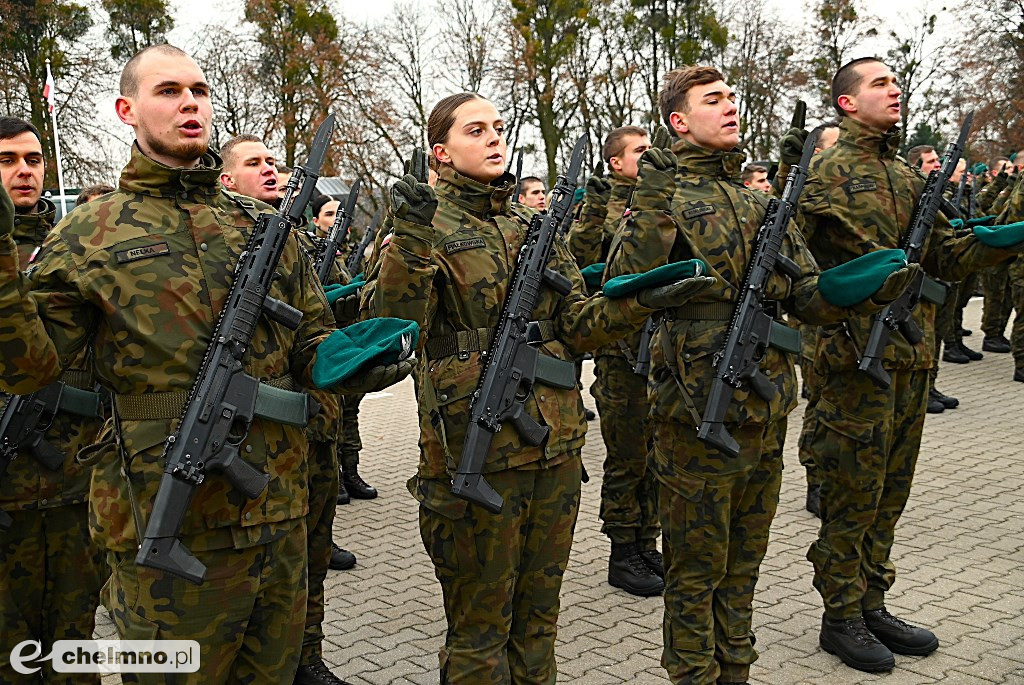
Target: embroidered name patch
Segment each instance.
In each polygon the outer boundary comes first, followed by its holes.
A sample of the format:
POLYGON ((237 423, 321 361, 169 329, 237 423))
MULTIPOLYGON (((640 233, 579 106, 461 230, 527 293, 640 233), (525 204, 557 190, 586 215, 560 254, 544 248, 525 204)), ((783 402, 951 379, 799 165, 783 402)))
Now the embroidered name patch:
POLYGON ((482 238, 475 238, 473 239, 469 239, 456 241, 445 244, 446 253, 450 255, 457 252, 469 249, 485 247, 485 240, 482 238))
POLYGON ((714 206, 705 204, 706 205, 701 205, 688 209, 683 212, 684 219, 692 219, 709 214, 713 214, 717 211, 714 206))
POLYGON ((166 242, 144 246, 116 252, 115 255, 118 263, 122 264, 142 259, 147 258, 170 254, 170 249, 166 242))
POLYGON ((877 184, 875 181, 868 179, 852 179, 846 183, 847 192, 852 193, 856 193, 877 190, 877 184))

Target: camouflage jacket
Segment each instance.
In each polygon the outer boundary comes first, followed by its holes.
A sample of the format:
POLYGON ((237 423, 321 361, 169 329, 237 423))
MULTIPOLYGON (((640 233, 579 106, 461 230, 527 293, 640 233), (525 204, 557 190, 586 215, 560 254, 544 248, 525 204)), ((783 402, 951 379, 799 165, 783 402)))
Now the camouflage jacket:
MULTIPOLYGON (((840 134, 837 144, 812 159, 810 173, 800 201, 804 233, 808 246, 822 269, 832 268, 874 250, 901 247, 925 183, 924 176, 896 154, 898 139, 895 129, 884 134, 845 117, 840 125, 840 134)), ((936 219, 922 257, 922 266, 933 277, 951 282, 962 280, 975 270, 1010 258, 1012 253, 984 246, 971 235, 956 239, 947 218, 940 213, 936 219)), ((851 316, 844 323, 825 327, 819 340, 816 357, 822 371, 855 369, 872 327, 873 316, 851 316)), ((926 334, 917 345, 911 345, 899 334, 893 335, 885 353, 885 367, 889 369, 927 369, 934 365, 934 305, 922 301, 914 311, 914 320, 926 334)))
MULTIPOLYGON (((62 467, 52 471, 41 464, 26 451, 22 451, 9 465, 7 473, 0 481, 0 510, 47 508, 85 502, 88 498, 90 471, 75 458, 81 449, 94 442, 103 422, 101 418, 87 418, 59 411, 44 434, 44 440, 65 454, 62 467)), ((16 245, 20 264, 27 268, 31 268, 43 242, 53 226, 56 209, 52 202, 43 197, 32 214, 19 214, 15 216, 13 237, 16 245)), ((61 379, 83 390, 93 390, 95 383, 88 349, 78 353, 61 379)))
POLYGON ((1021 175, 1022 174, 1015 174, 1008 177, 1006 186, 1001 189, 992 202, 988 213, 997 215, 1002 213, 1008 202, 1011 193, 1021 175))
MULTIPOLYGON (((133 145, 131 160, 122 173, 118 190, 69 214, 48 237, 32 269, 20 275, 10 240, 0 240, 0 318, 7 333, 0 337, 0 385, 9 392, 28 393, 55 380, 74 356, 92 343, 96 376, 115 399, 114 421, 105 426, 97 443, 84 450, 82 458, 94 465, 90 496, 92 537, 102 546, 123 551, 137 549, 136 515, 144 528, 164 469, 162 454, 165 438, 177 428, 180 412, 168 410, 163 418, 130 418, 122 409, 128 403, 150 404, 153 398, 183 397, 193 385, 232 280, 233 269, 253 227, 252 218, 219 188, 220 158, 208 153, 194 169, 172 169, 152 161, 133 145), (130 496, 139 504, 134 516, 130 496)), ((302 429, 256 418, 241 447, 242 458, 271 477, 260 497, 247 501, 221 474, 211 473, 196 492, 182 528, 192 550, 251 546, 271 539, 307 513, 307 443, 302 429)), ((247 354, 246 371, 260 380, 289 380, 309 388, 316 347, 335 326, 324 296, 296 242, 291 239, 284 250, 270 294, 304 312, 295 332, 261 317, 247 354)))
POLYGON ((588 266, 606 261, 613 237, 621 219, 636 180, 629 179, 613 171, 609 178, 609 183, 611 187, 607 201, 601 206, 595 206, 589 193, 584 198, 580 219, 573 224, 567 236, 569 249, 581 269, 588 266))
MULTIPOLYGON (((724 346, 732 310, 737 301, 755 240, 769 201, 768 195, 745 188, 737 179, 744 155, 737 152, 714 152, 678 139, 672 147, 677 159, 676 187, 670 213, 631 208, 605 274, 611 276, 642 271, 672 262, 694 258, 702 259, 719 282, 683 308, 683 312, 668 310, 652 338, 649 389, 652 419, 694 424, 692 407, 699 415, 704 409, 715 371, 714 357, 724 346), (685 318, 685 309, 717 309, 720 315, 685 318)), ((796 262, 803 276, 793 281, 777 272, 769 282, 767 298, 781 302, 789 310, 811 324, 837 320, 845 311, 829 305, 817 291, 817 267, 794 224, 789 227, 781 252, 796 262)), ((726 418, 727 423, 764 423, 785 417, 797 404, 794 355, 769 347, 760 367, 780 392, 770 404, 745 388, 737 391, 726 418)))
POLYGON ((1001 172, 993 179, 987 183, 978 193, 976 202, 980 217, 989 214, 999 194, 1009 183, 1009 177, 1005 172, 1001 172))
MULTIPOLYGON (((482 375, 482 358, 479 350, 430 358, 430 343, 460 332, 481 331, 486 335, 495 328, 533 211, 510 203, 513 185, 508 174, 491 185, 480 184, 443 165, 436 189, 438 204, 432 227, 423 227, 395 217, 393 231, 385 238, 371 310, 373 315, 401 317, 421 323, 421 350, 417 369, 421 457, 418 474, 421 479, 447 479, 456 468, 469 419, 470 398, 482 375)), ((581 274, 563 240, 557 237, 549 266, 572 281, 572 291, 564 297, 544 286, 534 317, 548 322, 553 335, 539 346, 542 353, 565 361, 637 329, 652 311, 638 304, 634 296, 611 300, 601 294, 587 299, 581 274)), ((580 452, 586 430, 581 394, 577 387, 565 390, 538 383, 525 402, 529 415, 552 429, 545 447, 523 445, 514 427, 506 424, 494 438, 485 471, 554 465, 580 452)))
MULTIPOLYGON (((996 225, 1002 225, 1024 221, 1024 174, 1020 174, 1017 178, 1008 196, 1005 205, 994 223, 996 225)), ((1010 264, 1009 271, 1011 280, 1016 283, 1024 283, 1024 258, 1019 256, 1010 264)))

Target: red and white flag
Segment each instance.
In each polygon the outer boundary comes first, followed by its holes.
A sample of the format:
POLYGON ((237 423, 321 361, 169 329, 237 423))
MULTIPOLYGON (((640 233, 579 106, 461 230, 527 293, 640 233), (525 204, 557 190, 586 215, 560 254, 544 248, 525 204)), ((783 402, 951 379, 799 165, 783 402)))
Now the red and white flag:
POLYGON ((43 96, 47 103, 48 107, 48 112, 52 114, 55 108, 55 83, 50 68, 49 62, 47 62, 47 69, 46 80, 43 92, 43 96))

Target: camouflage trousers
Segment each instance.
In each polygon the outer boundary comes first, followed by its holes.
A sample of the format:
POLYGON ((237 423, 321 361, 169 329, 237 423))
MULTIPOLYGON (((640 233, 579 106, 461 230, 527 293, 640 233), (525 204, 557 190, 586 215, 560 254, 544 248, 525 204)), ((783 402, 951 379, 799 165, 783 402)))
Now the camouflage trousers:
POLYGON ((9 530, 0 533, 0 684, 38 682, 74 684, 100 683, 99 674, 55 674, 50 661, 28 662, 29 667, 42 666, 41 673, 33 677, 17 674, 9 663, 13 647, 25 640, 35 640, 41 644, 41 655, 50 655, 54 641, 68 639, 92 639, 100 589, 108 574, 104 553, 91 543, 88 528, 88 504, 82 503, 38 510, 15 510, 7 512, 14 521, 9 530))
POLYGON ((306 519, 308 566, 308 592, 300 664, 306 665, 316 657, 322 657, 323 625, 326 607, 324 585, 328 571, 332 548, 333 528, 337 505, 336 501, 339 488, 339 474, 335 443, 310 441, 311 457, 308 461, 309 475, 309 512, 306 519))
POLYGON ((813 437, 814 459, 821 473, 821 528, 806 557, 814 565, 814 585, 822 596, 826 614, 832 619, 850 619, 883 605, 885 594, 896 580, 896 569, 890 558, 895 527, 908 500, 922 436, 929 383, 928 370, 891 370, 892 384, 888 390, 879 389, 864 373, 854 370, 830 373, 825 377, 817 406, 816 429, 813 437))
POLYGON ((814 429, 815 402, 819 392, 820 379, 814 369, 814 356, 819 334, 819 327, 805 324, 800 325, 802 351, 800 368, 803 386, 803 394, 806 399, 802 429, 798 444, 798 456, 800 464, 804 467, 808 486, 813 487, 818 485, 820 480, 813 459, 813 452, 810 446, 810 437, 813 433, 814 429))
POLYGON ((351 471, 357 468, 359 461, 359 454, 362 448, 358 419, 359 407, 364 395, 344 395, 342 400, 341 440, 338 446, 337 461, 343 470, 351 471))
POLYGON ((602 530, 615 544, 639 542, 641 549, 654 549, 661 532, 657 509, 657 481, 648 467, 649 437, 647 429, 648 402, 646 378, 636 375, 626 359, 603 354, 595 359, 595 381, 590 390, 597 402, 601 431, 606 448, 601 494, 600 517, 603 522, 602 530))
POLYGON ((742 448, 739 457, 730 457, 698 440, 692 426, 679 422, 658 422, 653 425, 652 467, 660 481, 659 500, 666 574, 665 578, 662 664, 674 685, 713 685, 716 681, 739 682, 748 680, 749 667, 757 658, 752 630, 753 598, 761 561, 766 553, 771 523, 778 505, 783 466, 782 455, 787 420, 771 423, 728 427, 742 448))
POLYGON ((1013 283, 1012 287, 1013 301, 1013 305, 1016 310, 1010 338, 1012 354, 1016 368, 1024 368, 1024 278, 1013 283))
POLYGON ((556 681, 555 645, 561 583, 568 561, 579 506, 582 469, 580 457, 576 456, 550 469, 516 469, 486 474, 490 485, 505 499, 502 514, 492 514, 477 506, 450 502, 454 506, 420 506, 420 528, 423 542, 441 586, 448 628, 440 656, 440 685, 553 685, 556 681))
POLYGON ((157 570, 134 565, 135 552, 109 552, 111 576, 103 592, 103 603, 111 613, 121 639, 195 639, 200 645, 200 668, 197 673, 183 674, 152 673, 122 674, 123 682, 151 685, 189 685, 291 683, 298 667, 306 607, 306 532, 304 520, 288 522, 282 535, 272 542, 241 549, 194 550, 194 554, 207 568, 207 577, 201 586, 157 570))
POLYGON ((935 329, 934 354, 936 362, 929 372, 930 383, 933 387, 938 373, 939 367, 938 361, 941 357, 941 350, 944 343, 947 348, 959 341, 959 331, 954 331, 958 310, 961 290, 965 288, 966 283, 947 283, 946 298, 942 305, 937 305, 934 325, 935 329))
POLYGON ((982 329, 986 337, 1003 336, 1013 308, 1009 275, 1009 264, 1003 263, 984 270, 982 274, 982 283, 985 295, 984 299, 982 321, 982 329))

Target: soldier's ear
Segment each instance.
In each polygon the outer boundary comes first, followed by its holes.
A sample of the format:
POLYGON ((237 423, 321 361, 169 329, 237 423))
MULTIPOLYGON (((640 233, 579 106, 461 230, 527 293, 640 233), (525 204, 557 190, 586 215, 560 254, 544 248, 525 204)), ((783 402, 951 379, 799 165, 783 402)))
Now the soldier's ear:
POLYGON ((222 173, 220 176, 220 181, 225 188, 229 190, 235 190, 235 186, 232 178, 229 173, 222 173))
POLYGON ((672 112, 669 117, 669 121, 675 133, 679 135, 689 132, 686 113, 678 112, 672 112))
POLYGON ((851 113, 857 112, 857 108, 855 96, 846 94, 842 94, 837 99, 837 103, 843 111, 851 113))
POLYGON ((135 126, 136 120, 133 108, 133 103, 127 98, 123 96, 119 96, 116 100, 115 105, 115 110, 118 117, 124 124, 131 126, 135 126))
POLYGON ((432 150, 434 156, 438 162, 448 164, 452 163, 450 155, 443 144, 438 143, 438 144, 433 145, 432 150))
POLYGON ((619 157, 613 156, 608 159, 608 164, 611 170, 617 172, 622 173, 622 161, 619 157))

